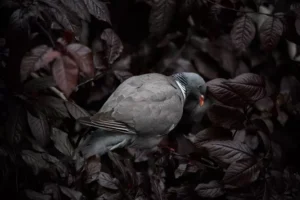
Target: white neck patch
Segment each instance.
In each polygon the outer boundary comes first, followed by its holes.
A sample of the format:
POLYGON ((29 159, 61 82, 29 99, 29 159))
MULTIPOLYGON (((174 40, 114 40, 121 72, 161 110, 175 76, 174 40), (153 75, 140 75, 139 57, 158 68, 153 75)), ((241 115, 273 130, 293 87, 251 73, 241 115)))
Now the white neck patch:
POLYGON ((175 81, 176 83, 179 87, 181 91, 184 98, 184 102, 186 98, 186 96, 185 91, 186 93, 186 88, 178 81, 177 80, 175 81))

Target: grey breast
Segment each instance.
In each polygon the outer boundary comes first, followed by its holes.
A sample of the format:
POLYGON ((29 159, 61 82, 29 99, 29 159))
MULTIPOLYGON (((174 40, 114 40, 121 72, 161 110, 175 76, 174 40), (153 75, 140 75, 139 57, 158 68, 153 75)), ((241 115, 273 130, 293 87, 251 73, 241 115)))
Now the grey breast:
POLYGON ((120 85, 101 108, 97 115, 93 116, 97 121, 97 117, 106 120, 112 120, 118 122, 123 123, 138 134, 155 134, 159 135, 167 133, 170 128, 176 126, 181 118, 183 111, 183 97, 181 91, 173 80, 166 76, 160 74, 152 73, 129 78, 120 85))

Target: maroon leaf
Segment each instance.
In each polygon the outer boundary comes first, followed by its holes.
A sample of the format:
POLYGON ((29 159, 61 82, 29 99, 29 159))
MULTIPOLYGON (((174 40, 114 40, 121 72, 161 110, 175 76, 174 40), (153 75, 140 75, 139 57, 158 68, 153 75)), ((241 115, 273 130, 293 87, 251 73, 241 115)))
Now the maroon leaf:
POLYGON ((203 147, 207 149, 210 156, 215 158, 222 163, 229 164, 236 161, 246 158, 250 158, 254 157, 252 150, 245 144, 241 143, 242 142, 228 140, 226 141, 219 141, 215 140, 217 141, 211 141, 204 144, 203 143, 203 147))
POLYGON ((80 70, 88 77, 92 78, 94 75, 94 70, 93 55, 91 49, 81 44, 80 44, 75 43, 71 44, 66 47, 68 52, 72 55, 72 59, 76 62, 79 67, 80 70))
POLYGON ((25 190, 26 195, 29 199, 34 200, 50 200, 53 198, 49 195, 47 195, 40 193, 36 192, 32 190, 25 190))
POLYGON ((219 126, 230 129, 241 129, 244 127, 243 123, 245 120, 246 119, 245 116, 239 109, 232 107, 219 104, 214 104, 209 108, 208 112, 208 116, 212 123, 218 126, 219 126))
POLYGON ((64 92, 66 96, 69 96, 75 88, 77 84, 78 76, 78 69, 76 63, 68 57, 66 56, 61 56, 63 57, 57 59, 54 63, 52 68, 52 72, 55 80, 59 88, 64 92))
POLYGON ((71 116, 75 119, 77 119, 81 117, 87 117, 91 115, 85 110, 75 103, 73 102, 64 102, 71 116))
POLYGON ((231 164, 225 172, 225 174, 223 178, 224 183, 231 186, 239 187, 243 187, 257 180, 260 172, 261 167, 260 163, 255 162, 251 159, 248 159, 244 160, 240 160, 231 164))
POLYGON ((101 39, 105 41, 106 45, 106 56, 109 64, 111 64, 119 57, 123 50, 123 46, 122 42, 118 36, 112 29, 108 28, 106 29, 105 29, 101 35, 101 39))
POLYGON ((242 51, 246 49, 254 38, 255 36, 255 26, 250 17, 246 15, 244 15, 236 20, 234 23, 233 29, 231 31, 231 36, 233 44, 238 50, 242 51))
POLYGON ((38 70, 44 67, 45 67, 51 62, 60 56, 60 53, 45 45, 41 45, 41 46, 36 47, 26 54, 22 60, 22 62, 20 68, 21 72, 20 70, 21 81, 24 81, 30 74, 30 73, 38 70))
POLYGON ((204 183, 198 184, 195 190, 200 197, 209 198, 216 198, 223 195, 224 193, 222 186, 220 183, 214 180, 213 180, 208 183, 204 183))
POLYGON ((68 138, 68 134, 56 128, 52 128, 52 132, 51 139, 52 139, 57 150, 58 150, 65 155, 68 156, 72 157, 74 152, 74 149, 68 138))
POLYGON ((45 115, 39 111, 36 112, 37 116, 32 115, 30 112, 27 112, 27 116, 28 122, 29 125, 33 135, 39 144, 43 147, 44 147, 49 143, 50 139, 50 131, 47 119, 45 115))
POLYGON ((150 33, 154 36, 161 36, 166 33, 167 30, 175 13, 176 5, 176 1, 172 0, 159 0, 161 1, 156 1, 153 3, 149 18, 149 26, 150 33))
POLYGON ((84 0, 84 2, 86 5, 90 13, 91 14, 98 19, 98 20, 107 22, 107 23, 111 24, 109 11, 105 3, 98 0, 84 0))
POLYGON ((117 184, 116 186, 117 181, 116 179, 111 177, 108 173, 102 172, 101 171, 99 177, 98 181, 100 185, 106 188, 107 188, 111 189, 116 190, 118 189, 117 184))
POLYGON ((210 95, 217 100, 227 105, 232 106, 239 107, 243 107, 245 104, 244 100, 234 92, 232 90, 226 83, 228 82, 228 80, 217 78, 218 79, 214 79, 211 81, 207 82, 207 87, 209 95, 210 95))
POLYGON ((244 73, 225 83, 227 85, 231 87, 234 92, 240 96, 245 100, 251 102, 257 101, 265 97, 266 93, 265 84, 264 80, 261 76, 251 73, 244 73))
POLYGON ((260 38, 262 45, 263 48, 268 51, 274 49, 277 45, 283 32, 284 26, 281 20, 277 17, 268 17, 261 26, 260 29, 260 38))

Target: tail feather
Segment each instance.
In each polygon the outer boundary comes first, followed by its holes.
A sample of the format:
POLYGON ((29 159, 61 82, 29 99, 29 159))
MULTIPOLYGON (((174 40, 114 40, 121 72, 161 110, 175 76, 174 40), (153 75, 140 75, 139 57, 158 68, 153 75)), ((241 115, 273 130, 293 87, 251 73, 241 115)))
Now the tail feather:
POLYGON ((121 148, 126 146, 130 144, 133 140, 135 136, 131 135, 123 134, 110 133, 106 133, 106 132, 101 130, 97 130, 97 131, 91 133, 78 148, 78 151, 82 154, 85 159, 94 155, 100 155, 100 156, 106 153, 113 147, 121 148))

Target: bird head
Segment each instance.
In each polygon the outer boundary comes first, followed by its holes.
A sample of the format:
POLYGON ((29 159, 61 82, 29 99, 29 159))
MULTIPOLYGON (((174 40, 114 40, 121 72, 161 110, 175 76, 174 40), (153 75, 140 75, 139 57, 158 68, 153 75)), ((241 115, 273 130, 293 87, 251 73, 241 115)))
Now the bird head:
POLYGON ((186 96, 190 96, 190 95, 198 99, 199 101, 199 105, 202 106, 204 105, 206 92, 207 91, 207 87, 205 83, 205 81, 199 74, 190 72, 183 72, 181 73, 180 73, 173 75, 185 88, 184 87, 186 95, 186 96))

